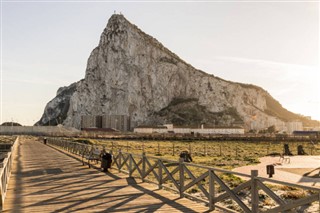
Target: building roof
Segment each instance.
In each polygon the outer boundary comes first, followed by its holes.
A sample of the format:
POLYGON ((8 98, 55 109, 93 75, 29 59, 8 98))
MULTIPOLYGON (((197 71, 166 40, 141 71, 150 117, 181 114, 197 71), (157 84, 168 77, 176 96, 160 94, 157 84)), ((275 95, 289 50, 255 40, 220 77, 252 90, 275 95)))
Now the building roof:
MULTIPOLYGON (((204 126, 203 129, 243 129, 243 127, 235 126, 231 126, 225 127, 227 126, 204 126)), ((167 126, 159 126, 145 125, 141 125, 134 128, 140 128, 157 129, 167 129, 167 126)), ((173 126, 173 129, 202 129, 201 127, 197 126, 173 126)))
MULTIPOLYGON (((225 126, 203 126, 203 129, 243 129, 243 127, 235 126, 227 126, 229 127, 225 126)), ((175 126, 172 128, 178 128, 176 129, 182 128, 197 129, 202 129, 200 125, 200 127, 198 126, 175 126)))
POLYGON ((145 125, 141 125, 134 128, 146 128, 161 129, 167 129, 167 127, 165 126, 159 126, 145 125))
POLYGON ((100 128, 92 127, 90 128, 81 128, 82 131, 88 131, 103 132, 118 132, 119 130, 112 128, 100 128))

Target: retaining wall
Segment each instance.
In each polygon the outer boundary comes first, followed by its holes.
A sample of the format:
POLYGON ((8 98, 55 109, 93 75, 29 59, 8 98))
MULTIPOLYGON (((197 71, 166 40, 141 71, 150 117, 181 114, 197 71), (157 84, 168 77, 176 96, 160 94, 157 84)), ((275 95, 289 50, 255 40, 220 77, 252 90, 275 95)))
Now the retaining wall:
POLYGON ((5 135, 17 135, 21 134, 32 135, 39 135, 58 136, 56 135, 62 136, 60 135, 67 136, 73 136, 78 135, 80 131, 72 130, 65 128, 61 126, 0 126, 0 134, 5 135))

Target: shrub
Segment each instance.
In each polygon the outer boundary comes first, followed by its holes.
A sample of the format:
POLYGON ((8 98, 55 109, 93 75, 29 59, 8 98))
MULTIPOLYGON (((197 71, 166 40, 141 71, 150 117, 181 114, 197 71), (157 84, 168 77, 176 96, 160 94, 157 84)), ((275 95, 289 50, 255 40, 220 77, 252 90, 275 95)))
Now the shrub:
POLYGON ((284 199, 287 199, 296 200, 304 197, 308 194, 305 191, 301 190, 297 190, 295 191, 287 191, 283 194, 280 196, 284 199))

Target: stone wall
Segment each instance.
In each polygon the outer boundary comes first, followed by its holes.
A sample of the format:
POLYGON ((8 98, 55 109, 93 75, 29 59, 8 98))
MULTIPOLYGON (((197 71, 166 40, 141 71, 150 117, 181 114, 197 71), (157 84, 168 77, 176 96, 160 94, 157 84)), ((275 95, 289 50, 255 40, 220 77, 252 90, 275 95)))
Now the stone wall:
POLYGON ((80 131, 79 131, 75 129, 67 128, 62 127, 64 126, 0 126, 0 134, 5 135, 24 135, 22 134, 31 135, 37 135, 56 136, 76 136, 80 134, 80 131))

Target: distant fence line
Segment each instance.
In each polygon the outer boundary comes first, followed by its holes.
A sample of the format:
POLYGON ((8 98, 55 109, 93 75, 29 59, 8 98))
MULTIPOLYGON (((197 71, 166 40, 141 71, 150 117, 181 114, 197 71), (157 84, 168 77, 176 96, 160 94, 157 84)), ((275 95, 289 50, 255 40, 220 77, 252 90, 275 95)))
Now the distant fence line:
MULTIPOLYGON (((211 211, 217 208, 227 212, 237 212, 239 210, 249 213, 254 213, 262 211, 267 213, 286 212, 294 212, 307 209, 315 202, 320 202, 320 189, 296 184, 259 177, 257 170, 252 170, 250 175, 194 164, 186 163, 181 160, 175 161, 149 156, 145 154, 135 154, 119 151, 106 150, 113 153, 113 167, 119 171, 126 173, 131 177, 139 178, 146 182, 157 184, 159 189, 164 188, 180 193, 180 197, 188 197, 206 203, 211 211), (311 192, 304 196, 293 201, 289 200, 278 195, 274 192, 274 188, 266 183, 282 185, 286 187, 293 187, 311 192), (220 176, 223 174, 245 177, 246 181, 237 186, 232 186, 220 176), (273 202, 267 209, 263 209, 260 199, 263 195, 273 202), (196 196, 188 190, 195 187, 202 196, 196 196), (232 207, 224 205, 230 202, 237 207, 236 211, 232 207), (246 194, 242 191, 246 189, 246 194), (249 198, 248 202, 245 200, 249 198)), ((101 150, 105 147, 89 145, 57 139, 49 138, 48 144, 79 156, 84 156, 91 150, 98 148, 101 150)))
MULTIPOLYGON (((220 157, 225 156, 237 158, 245 155, 247 157, 253 156, 260 157, 270 155, 279 155, 283 153, 284 149, 284 144, 288 144, 293 155, 298 155, 297 149, 299 145, 302 145, 307 155, 320 155, 320 145, 318 144, 310 143, 309 141, 301 142, 246 142, 242 141, 238 142, 232 141, 182 141, 147 141, 143 140, 141 141, 131 140, 133 141, 125 140, 112 140, 104 139, 102 140, 94 140, 93 143, 101 144, 112 150, 116 150, 120 149, 124 151, 139 154, 144 153, 161 156, 164 155, 170 155, 174 156, 179 155, 181 151, 187 150, 194 156, 205 156, 220 157)), ((81 143, 84 140, 78 139, 81 143)), ((76 139, 71 141, 77 141, 76 139)))

